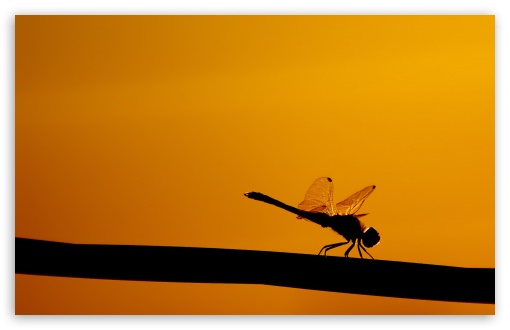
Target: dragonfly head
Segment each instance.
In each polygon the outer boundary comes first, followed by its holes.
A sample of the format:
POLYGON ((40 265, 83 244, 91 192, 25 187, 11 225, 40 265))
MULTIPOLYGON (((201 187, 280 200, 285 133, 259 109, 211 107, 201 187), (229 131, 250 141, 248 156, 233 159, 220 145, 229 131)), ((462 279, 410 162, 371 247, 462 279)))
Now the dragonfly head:
POLYGON ((373 227, 369 227, 369 228, 365 230, 362 237, 362 241, 363 245, 369 248, 370 248, 376 245, 380 242, 380 238, 379 234, 373 227))

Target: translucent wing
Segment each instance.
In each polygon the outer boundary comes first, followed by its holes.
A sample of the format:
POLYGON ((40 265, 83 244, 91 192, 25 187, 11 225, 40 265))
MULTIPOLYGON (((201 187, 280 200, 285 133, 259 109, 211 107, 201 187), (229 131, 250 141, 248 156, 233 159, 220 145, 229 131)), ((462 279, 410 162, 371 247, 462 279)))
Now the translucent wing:
POLYGON ((331 216, 337 214, 335 206, 333 202, 333 184, 331 179, 327 177, 321 177, 314 181, 306 193, 305 198, 298 206, 298 209, 305 211, 317 213, 326 213, 331 216))
POLYGON ((376 186, 369 186, 352 195, 343 201, 336 204, 336 207, 339 215, 348 215, 355 214, 361 207, 368 196, 372 193, 376 186))

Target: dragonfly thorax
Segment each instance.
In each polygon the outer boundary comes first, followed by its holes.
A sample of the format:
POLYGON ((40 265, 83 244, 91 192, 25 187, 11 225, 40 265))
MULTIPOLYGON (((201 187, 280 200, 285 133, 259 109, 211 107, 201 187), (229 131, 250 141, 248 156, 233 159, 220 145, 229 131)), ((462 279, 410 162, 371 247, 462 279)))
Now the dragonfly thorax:
POLYGON ((350 240, 361 239, 363 234, 364 229, 364 225, 353 215, 335 215, 330 218, 331 219, 330 228, 336 232, 344 237, 345 239, 350 240))

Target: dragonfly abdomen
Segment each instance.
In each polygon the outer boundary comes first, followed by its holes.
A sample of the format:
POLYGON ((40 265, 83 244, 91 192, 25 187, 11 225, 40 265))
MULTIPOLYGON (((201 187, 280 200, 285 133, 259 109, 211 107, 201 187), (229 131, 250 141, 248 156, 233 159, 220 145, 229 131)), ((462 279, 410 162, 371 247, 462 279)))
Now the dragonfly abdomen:
POLYGON ((317 213, 305 211, 299 209, 286 204, 273 198, 258 192, 249 192, 244 194, 245 196, 249 198, 267 203, 278 207, 295 214, 301 217, 309 220, 324 227, 330 227, 331 221, 331 217, 324 213, 317 213))

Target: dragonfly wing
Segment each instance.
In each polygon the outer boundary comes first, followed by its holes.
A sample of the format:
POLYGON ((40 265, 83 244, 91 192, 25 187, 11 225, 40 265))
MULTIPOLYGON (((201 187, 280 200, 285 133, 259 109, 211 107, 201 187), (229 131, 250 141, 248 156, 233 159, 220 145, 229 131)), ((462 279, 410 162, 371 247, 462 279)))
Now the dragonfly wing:
POLYGON ((368 196, 372 193, 376 186, 369 186, 352 195, 343 201, 336 204, 336 207, 339 215, 348 215, 355 214, 361 207, 368 196))
POLYGON ((336 214, 336 208, 333 202, 333 184, 331 179, 327 177, 321 177, 314 181, 306 193, 305 198, 298 206, 298 209, 309 212, 320 213, 326 213, 331 216, 336 214))

